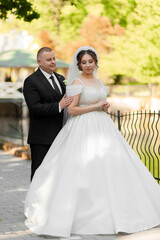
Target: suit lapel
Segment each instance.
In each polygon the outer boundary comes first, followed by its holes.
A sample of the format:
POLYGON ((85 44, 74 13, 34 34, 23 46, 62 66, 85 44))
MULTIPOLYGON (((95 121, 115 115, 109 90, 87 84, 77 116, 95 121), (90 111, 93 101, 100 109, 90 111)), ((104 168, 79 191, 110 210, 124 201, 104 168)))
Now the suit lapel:
POLYGON ((64 82, 63 83, 64 78, 60 75, 55 72, 54 73, 58 80, 61 86, 62 91, 62 95, 64 95, 66 90, 64 82))
POLYGON ((54 89, 44 75, 39 68, 37 71, 39 80, 46 86, 51 93, 51 94, 55 94, 54 95, 57 99, 58 101, 63 97, 59 95, 54 89))

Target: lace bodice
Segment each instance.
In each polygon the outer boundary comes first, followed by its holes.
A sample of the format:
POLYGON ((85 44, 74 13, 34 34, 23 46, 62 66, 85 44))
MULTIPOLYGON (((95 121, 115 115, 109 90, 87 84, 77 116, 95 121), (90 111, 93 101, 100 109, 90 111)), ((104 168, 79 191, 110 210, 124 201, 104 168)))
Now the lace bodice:
POLYGON ((83 82, 79 79, 76 80, 78 80, 82 83, 80 84, 67 86, 67 92, 66 90, 67 96, 74 96, 81 93, 79 103, 80 107, 82 105, 88 105, 93 104, 97 102, 102 99, 106 99, 108 88, 109 87, 104 86, 102 82, 101 85, 100 89, 92 87, 88 86, 85 86, 83 82))

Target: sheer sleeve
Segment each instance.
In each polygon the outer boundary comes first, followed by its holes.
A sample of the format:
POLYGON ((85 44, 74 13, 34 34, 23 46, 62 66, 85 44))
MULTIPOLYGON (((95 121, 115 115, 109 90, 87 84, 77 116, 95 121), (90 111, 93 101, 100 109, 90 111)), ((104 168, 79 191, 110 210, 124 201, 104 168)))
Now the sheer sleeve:
POLYGON ((108 87, 106 86, 104 86, 105 94, 106 92, 106 96, 107 98, 108 91, 108 87))
POLYGON ((104 89, 106 94, 107 97, 108 91, 108 87, 104 85, 103 81, 100 79, 98 79, 98 80, 104 89))
POLYGON ((72 96, 78 95, 78 94, 82 93, 82 85, 78 84, 74 84, 76 85, 70 85, 66 87, 66 93, 67 97, 72 96))
MULTIPOLYGON (((78 84, 74 84, 76 85, 72 85, 66 86, 66 96, 68 97, 77 95, 81 93, 82 93, 82 87, 81 83, 80 85, 78 84)), ((63 126, 64 126, 70 116, 68 115, 67 108, 65 108, 64 111, 63 122, 63 126)))

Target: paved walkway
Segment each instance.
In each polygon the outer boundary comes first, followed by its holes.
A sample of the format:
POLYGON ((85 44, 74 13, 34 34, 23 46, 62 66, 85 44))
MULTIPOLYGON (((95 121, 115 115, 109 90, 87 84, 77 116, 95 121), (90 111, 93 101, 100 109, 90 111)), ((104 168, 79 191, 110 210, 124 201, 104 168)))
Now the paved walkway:
MULTIPOLYGON (((50 237, 41 237, 34 234, 25 227, 24 222, 25 218, 23 214, 23 209, 25 196, 29 185, 30 171, 30 161, 26 160, 22 160, 21 158, 14 157, 5 152, 0 151, 0 240, 38 240, 49 239, 58 240, 58 238, 50 237)), ((78 239, 89 240, 160 240, 160 226, 147 231, 133 234, 120 234, 115 236, 111 235, 107 235, 85 236, 79 235, 73 236, 68 239, 74 240, 78 239)), ((63 240, 67 240, 64 237, 63 240)))

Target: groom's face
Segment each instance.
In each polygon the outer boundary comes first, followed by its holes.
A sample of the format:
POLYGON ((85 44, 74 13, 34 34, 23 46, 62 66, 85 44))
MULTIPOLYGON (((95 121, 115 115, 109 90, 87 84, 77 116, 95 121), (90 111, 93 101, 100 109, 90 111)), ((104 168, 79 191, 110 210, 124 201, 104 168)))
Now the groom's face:
POLYGON ((46 71, 47 73, 52 74, 53 70, 54 71, 56 67, 56 62, 55 55, 53 51, 47 52, 46 53, 45 51, 41 53, 37 60, 37 62, 42 70, 46 71))

